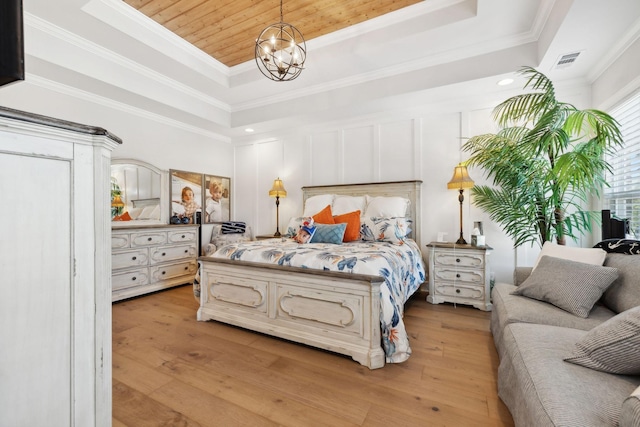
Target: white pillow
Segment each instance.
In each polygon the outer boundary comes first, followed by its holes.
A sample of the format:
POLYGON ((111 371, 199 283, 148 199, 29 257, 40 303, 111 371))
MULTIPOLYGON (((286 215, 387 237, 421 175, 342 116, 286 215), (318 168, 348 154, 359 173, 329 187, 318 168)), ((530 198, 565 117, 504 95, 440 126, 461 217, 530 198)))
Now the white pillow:
POLYGON ((358 210, 363 213, 365 209, 365 196, 341 196, 337 195, 333 201, 332 212, 333 215, 340 215, 358 210))
POLYGON ((151 205, 153 206, 148 206, 144 207, 144 208, 137 219, 142 220, 154 219, 153 214, 154 211, 157 207, 158 211, 158 215, 159 213, 159 206, 155 205, 151 205))
POLYGON ((139 217, 143 210, 143 208, 141 207, 137 207, 130 210, 129 209, 129 214, 132 219, 135 220, 139 217))
POLYGON ((550 241, 546 241, 543 245, 542 249, 533 267, 534 270, 537 266, 542 256, 549 256, 573 261, 602 266, 606 256, 606 251, 600 248, 584 248, 570 247, 556 244, 550 241))
POLYGON ((363 216, 368 218, 375 217, 405 217, 406 215, 409 204, 409 199, 398 197, 385 197, 381 196, 377 197, 372 197, 367 195, 366 197, 367 205, 363 216))
POLYGON ((304 208, 303 217, 307 217, 315 215, 323 209, 328 205, 333 205, 334 197, 333 193, 328 195, 319 195, 310 197, 306 199, 304 208))

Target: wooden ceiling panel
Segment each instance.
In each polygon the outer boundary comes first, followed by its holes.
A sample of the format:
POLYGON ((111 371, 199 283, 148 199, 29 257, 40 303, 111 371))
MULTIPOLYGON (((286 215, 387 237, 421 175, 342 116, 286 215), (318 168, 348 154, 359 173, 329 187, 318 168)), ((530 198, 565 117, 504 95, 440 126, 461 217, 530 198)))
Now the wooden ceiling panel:
MULTIPOLYGON (((280 2, 276 0, 123 0, 129 5, 191 43, 222 63, 230 67, 253 59, 255 41, 265 26, 280 22, 280 2)), ((295 26, 303 35, 307 41, 426 0, 355 0, 351 1, 339 0, 283 0, 283 21, 295 26)))

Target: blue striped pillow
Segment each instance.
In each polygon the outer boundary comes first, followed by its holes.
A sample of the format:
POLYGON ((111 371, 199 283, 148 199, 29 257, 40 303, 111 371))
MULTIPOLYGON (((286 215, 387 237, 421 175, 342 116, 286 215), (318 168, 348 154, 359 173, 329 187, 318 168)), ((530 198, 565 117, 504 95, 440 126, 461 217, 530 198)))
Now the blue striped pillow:
POLYGON ((245 233, 246 229, 246 222, 230 221, 226 221, 222 223, 221 232, 223 234, 240 234, 245 233))

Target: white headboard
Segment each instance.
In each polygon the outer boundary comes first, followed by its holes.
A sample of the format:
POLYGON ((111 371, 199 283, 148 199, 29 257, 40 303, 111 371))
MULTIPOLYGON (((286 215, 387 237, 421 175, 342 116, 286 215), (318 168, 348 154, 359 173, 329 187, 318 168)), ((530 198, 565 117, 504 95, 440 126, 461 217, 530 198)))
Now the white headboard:
POLYGON ((390 197, 392 196, 403 197, 410 200, 410 204, 408 216, 413 222, 410 237, 420 245, 421 204, 420 189, 422 182, 421 180, 407 181, 352 184, 309 186, 302 187, 303 193, 303 206, 305 205, 308 198, 313 196, 325 194, 330 194, 352 196, 361 196, 368 195, 373 197, 382 196, 390 197))

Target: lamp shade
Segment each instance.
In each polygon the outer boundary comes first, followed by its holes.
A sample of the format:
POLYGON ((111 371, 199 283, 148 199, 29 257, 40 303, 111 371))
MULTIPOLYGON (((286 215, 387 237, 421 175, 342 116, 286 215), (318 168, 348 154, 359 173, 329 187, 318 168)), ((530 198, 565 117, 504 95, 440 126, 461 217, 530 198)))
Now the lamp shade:
POLYGON ((474 182, 470 177, 467 170, 467 167, 461 164, 455 166, 453 176, 447 185, 447 189, 453 189, 457 190, 473 188, 474 182))
POLYGON ((126 206, 122 200, 120 195, 115 195, 111 203, 111 207, 115 207, 117 208, 126 206))
POLYGON ((273 188, 269 191, 269 196, 274 197, 286 197, 287 193, 280 178, 274 179, 273 188))

